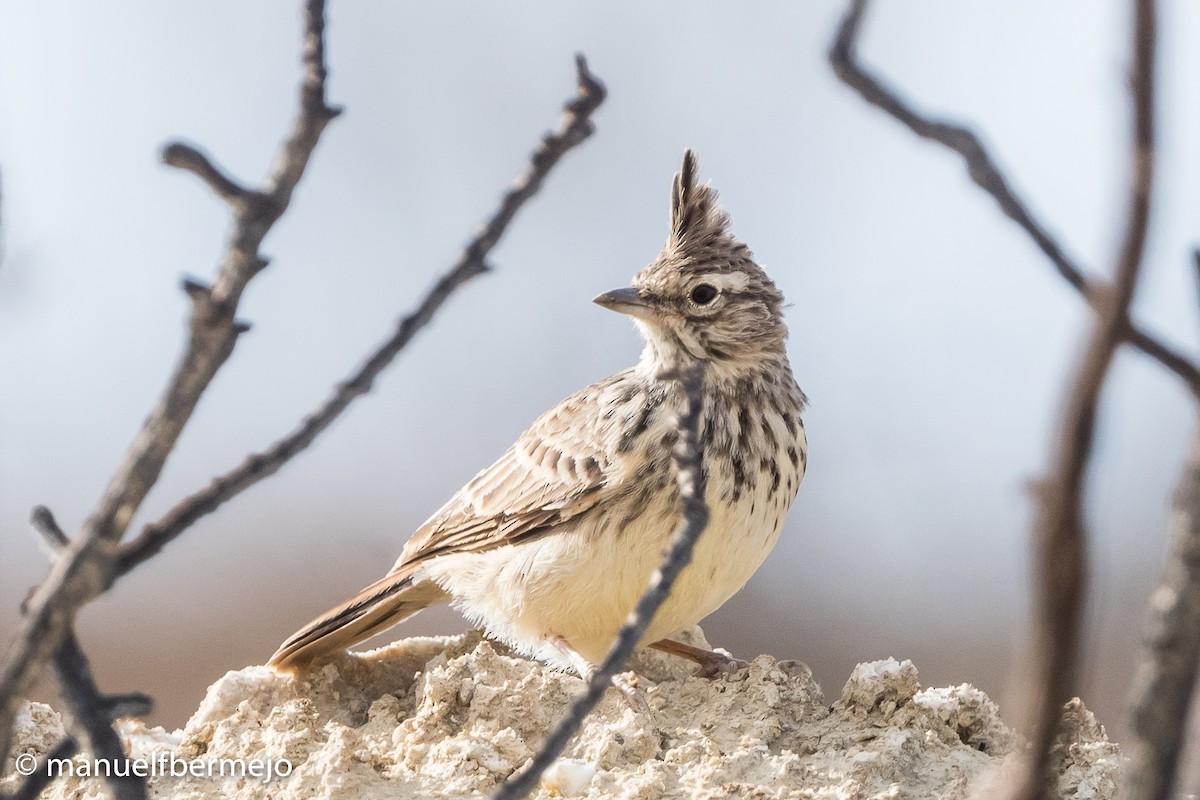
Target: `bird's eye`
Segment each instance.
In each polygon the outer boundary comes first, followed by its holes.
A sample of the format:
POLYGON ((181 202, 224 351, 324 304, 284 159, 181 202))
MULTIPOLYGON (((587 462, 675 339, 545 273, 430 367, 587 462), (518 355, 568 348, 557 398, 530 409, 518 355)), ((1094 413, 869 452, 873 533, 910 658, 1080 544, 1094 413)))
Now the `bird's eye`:
POLYGON ((697 305, 706 305, 712 302, 718 294, 718 290, 710 284, 705 283, 701 283, 692 288, 690 295, 691 301, 697 305))

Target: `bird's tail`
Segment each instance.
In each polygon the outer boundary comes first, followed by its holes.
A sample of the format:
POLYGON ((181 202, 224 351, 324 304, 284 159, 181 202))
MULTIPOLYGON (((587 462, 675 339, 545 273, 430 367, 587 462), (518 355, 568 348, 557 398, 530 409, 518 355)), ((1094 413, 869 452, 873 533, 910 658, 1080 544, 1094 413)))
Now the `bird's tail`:
POLYGON ((353 645, 387 629, 428 606, 449 601, 449 596, 431 580, 415 580, 410 572, 398 572, 386 576, 360 591, 357 595, 314 619, 288 638, 269 660, 268 665, 284 671, 297 671, 326 656, 345 650, 353 645))

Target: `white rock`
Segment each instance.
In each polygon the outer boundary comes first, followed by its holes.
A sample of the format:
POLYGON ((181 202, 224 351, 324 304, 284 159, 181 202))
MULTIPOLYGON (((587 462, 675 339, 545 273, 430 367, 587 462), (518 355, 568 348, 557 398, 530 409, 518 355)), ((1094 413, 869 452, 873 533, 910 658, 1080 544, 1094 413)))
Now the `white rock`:
MULTIPOLYGON (((605 697, 541 785, 535 797, 624 798, 631 800, 722 800, 726 798, 856 800, 908 797, 973 798, 1015 772, 1019 748, 991 700, 970 685, 922 690, 912 662, 891 659, 858 665, 834 707, 829 707, 808 671, 760 655, 746 670, 711 681, 690 677, 691 665, 662 653, 644 652, 633 662, 653 711, 637 714, 614 691, 605 697)), ((165 777, 150 780, 152 797, 173 799, 429 798, 485 797, 533 756, 540 742, 583 687, 579 679, 514 656, 475 635, 405 640, 370 653, 343 658, 301 679, 257 667, 229 673, 216 683, 184 729, 173 734, 128 720, 118 727, 134 757, 165 753, 184 759, 257 759, 277 765, 269 786, 249 778, 165 777)), ((1064 796, 1110 800, 1119 779, 1119 751, 1081 703, 1070 706, 1069 745, 1062 750, 1060 790, 1064 796)), ((49 707, 28 703, 18 720, 14 752, 44 755, 63 733, 60 718, 49 707)), ((57 780, 41 797, 53 800, 103 794, 96 780, 57 780)), ((0 780, 0 790, 12 790, 16 779, 0 780)), ((689 641, 707 646, 698 630, 689 641)))

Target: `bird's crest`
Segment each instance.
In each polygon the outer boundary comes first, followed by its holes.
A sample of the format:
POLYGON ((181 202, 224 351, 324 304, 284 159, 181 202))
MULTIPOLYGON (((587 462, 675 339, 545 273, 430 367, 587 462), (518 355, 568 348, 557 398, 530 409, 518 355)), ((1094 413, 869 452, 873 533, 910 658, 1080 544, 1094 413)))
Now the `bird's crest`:
POLYGON ((729 232, 730 219, 718 204, 716 191, 707 183, 698 185, 698 162, 695 152, 689 149, 684 152, 682 165, 674 180, 671 207, 671 231, 666 249, 680 255, 697 254, 702 251, 709 251, 721 245, 736 247, 740 245, 729 232))

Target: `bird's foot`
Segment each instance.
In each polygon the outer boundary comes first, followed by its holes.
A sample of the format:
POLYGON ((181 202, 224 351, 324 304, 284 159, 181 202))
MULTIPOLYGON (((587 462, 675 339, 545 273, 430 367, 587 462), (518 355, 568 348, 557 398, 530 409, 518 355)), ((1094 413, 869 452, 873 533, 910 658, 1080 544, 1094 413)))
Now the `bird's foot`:
MULTIPOLYGON (((651 707, 643 691, 639 688, 636 675, 623 673, 615 675, 611 678, 611 685, 618 690, 629 707, 637 713, 651 714, 651 707)), ((566 657, 576 672, 585 682, 590 681, 595 671, 595 666, 574 649, 564 637, 558 636, 549 639, 553 646, 566 657)))
POLYGON ((648 715, 652 714, 652 709, 644 692, 639 688, 636 675, 631 677, 629 673, 613 675, 612 684, 621 694, 626 703, 635 713, 648 715))

